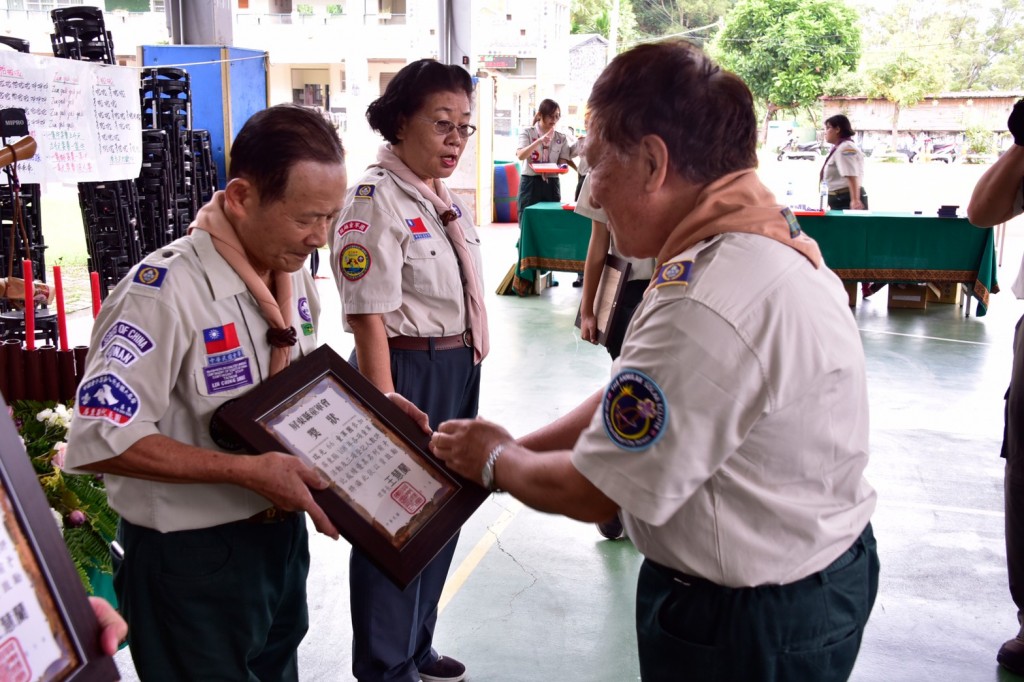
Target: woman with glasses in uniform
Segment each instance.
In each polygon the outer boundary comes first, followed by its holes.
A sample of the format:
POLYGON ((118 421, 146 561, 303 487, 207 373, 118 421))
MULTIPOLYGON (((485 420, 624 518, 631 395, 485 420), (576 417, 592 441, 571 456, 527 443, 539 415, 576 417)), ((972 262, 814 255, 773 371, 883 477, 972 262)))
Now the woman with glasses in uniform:
MULTIPOLYGON (((467 206, 443 183, 454 171, 475 128, 470 124, 473 83, 464 69, 424 58, 401 68, 382 96, 369 105, 366 115, 370 126, 385 138, 374 162, 348 192, 347 203, 330 238, 332 270, 341 296, 345 329, 355 335, 355 349, 350 362, 383 393, 400 393, 427 414, 431 427, 454 417, 474 418, 478 411, 481 361, 488 349, 486 314, 483 308, 480 243, 467 206)), ((405 590, 398 589, 359 549, 353 547, 350 560, 350 591, 353 632, 353 675, 361 682, 462 681, 466 667, 454 659, 438 655, 432 645, 438 603, 458 538, 452 540, 405 590)))
POLYGON ((565 134, 556 131, 555 128, 561 116, 559 104, 550 99, 544 99, 539 106, 531 126, 520 132, 516 154, 518 159, 526 162, 521 172, 520 185, 518 197, 518 215, 522 218, 524 209, 536 203, 557 201, 561 201, 560 182, 560 175, 542 175, 533 170, 532 163, 549 163, 568 164, 577 153, 575 144, 571 143, 565 134))

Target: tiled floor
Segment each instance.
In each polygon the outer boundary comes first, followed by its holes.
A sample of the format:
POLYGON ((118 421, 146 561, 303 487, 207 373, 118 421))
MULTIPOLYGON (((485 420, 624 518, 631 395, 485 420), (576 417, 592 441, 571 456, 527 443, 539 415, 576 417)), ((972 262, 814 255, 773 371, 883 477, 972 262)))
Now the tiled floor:
MULTIPOLYGON (((881 587, 853 678, 860 681, 945 680, 967 682, 1017 678, 998 672, 994 652, 1017 629, 1006 587, 1002 523, 1001 400, 1008 376, 1012 328, 1024 309, 1008 292, 1024 243, 1012 228, 1001 279, 1005 292, 993 297, 989 316, 964 318, 959 307, 933 305, 926 311, 887 311, 884 291, 854 309, 868 360, 872 422, 872 461, 867 474, 879 493, 879 505, 873 521, 882 563, 881 587)), ((640 559, 630 543, 603 541, 592 526, 533 512, 501 494, 486 502, 463 529, 435 638, 440 651, 466 662, 474 682, 624 682, 638 679, 633 618, 635 576, 640 559)), ((610 363, 603 349, 581 342, 573 325, 581 291, 570 286, 574 275, 559 273, 561 285, 533 298, 498 297, 493 290, 514 259, 515 226, 490 226, 483 229, 493 352, 485 363, 481 414, 522 434, 564 413, 605 380, 610 363)), ((303 681, 350 680, 347 568, 347 544, 318 537, 312 541, 313 566, 309 586, 312 627, 300 650, 303 681)), ((323 280, 324 320, 322 339, 347 355, 352 340, 340 331, 337 297, 330 280, 323 280)), ((127 652, 117 658, 126 679, 134 678, 127 652)))

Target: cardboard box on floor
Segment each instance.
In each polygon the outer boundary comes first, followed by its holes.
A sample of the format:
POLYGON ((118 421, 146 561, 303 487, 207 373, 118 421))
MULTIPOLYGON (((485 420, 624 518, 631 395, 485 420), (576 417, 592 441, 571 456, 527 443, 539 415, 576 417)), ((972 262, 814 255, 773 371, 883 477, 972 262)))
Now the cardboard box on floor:
POLYGON ((960 283, 950 283, 928 283, 927 302, 949 304, 959 304, 962 288, 960 283))
POLYGON ((927 296, 929 287, 925 284, 907 284, 893 283, 888 286, 888 308, 926 309, 928 300, 927 296))

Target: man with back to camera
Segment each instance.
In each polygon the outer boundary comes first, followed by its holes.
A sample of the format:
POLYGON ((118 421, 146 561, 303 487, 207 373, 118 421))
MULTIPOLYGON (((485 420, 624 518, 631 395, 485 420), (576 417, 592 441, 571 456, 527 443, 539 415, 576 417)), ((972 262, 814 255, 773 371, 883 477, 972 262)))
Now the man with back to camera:
POLYGON ((68 467, 104 474, 110 503, 122 516, 118 534, 125 556, 115 570, 115 591, 128 627, 131 654, 141 680, 298 680, 296 650, 308 627, 305 585, 309 563, 305 510, 320 531, 336 539, 338 533, 309 493, 327 484, 296 457, 273 451, 254 456, 228 451, 211 437, 210 420, 217 408, 315 349, 319 301, 312 279, 303 266, 311 251, 323 245, 342 207, 347 184, 342 144, 333 128, 315 111, 283 104, 254 114, 242 128, 232 146, 228 185, 201 208, 187 235, 147 256, 110 292, 95 323, 67 449, 68 467))
MULTIPOLYGON (((1018 622, 1024 617, 1024 432, 1024 322, 1023 316, 1015 328, 1010 384, 1006 392, 1004 435, 1001 456, 1005 458, 1004 488, 1005 536, 1009 589, 1017 610, 1018 622)), ((968 206, 968 220, 978 227, 991 227, 1024 213, 1024 99, 1016 103, 1006 124, 1014 142, 982 176, 976 185, 968 206)), ((997 654, 997 661, 1004 668, 1018 675, 1024 675, 1024 622, 1016 636, 1003 644, 997 654)), ((1018 299, 1024 298, 1024 261, 1011 288, 1018 299)))
POLYGON ((804 234, 789 209, 780 205, 755 175, 757 127, 751 92, 738 77, 719 68, 697 48, 680 40, 638 46, 616 57, 597 80, 588 103, 592 119, 587 151, 593 204, 606 210, 616 246, 628 257, 657 259, 656 275, 634 315, 608 385, 564 417, 516 442, 505 429, 484 420, 451 420, 440 425, 431 446, 453 469, 493 490, 504 490, 537 509, 597 523, 619 512, 628 534, 645 558, 638 580, 636 614, 640 673, 645 682, 691 679, 840 681, 849 678, 877 591, 879 566, 870 521, 877 496, 862 475, 868 459, 868 411, 864 354, 841 281, 823 265, 818 245, 804 234))

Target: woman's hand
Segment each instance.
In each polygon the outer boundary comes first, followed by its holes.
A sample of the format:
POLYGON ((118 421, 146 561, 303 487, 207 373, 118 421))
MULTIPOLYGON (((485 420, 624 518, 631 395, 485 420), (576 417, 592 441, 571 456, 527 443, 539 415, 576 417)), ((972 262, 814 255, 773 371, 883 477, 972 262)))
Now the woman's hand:
POLYGON ((598 333, 596 320, 596 316, 591 312, 582 312, 580 328, 582 339, 596 345, 598 342, 598 333))
POLYGON ((432 437, 430 446, 432 451, 454 471, 472 481, 482 484, 481 473, 489 455, 494 447, 502 443, 513 443, 514 439, 509 432, 497 424, 479 418, 474 420, 452 420, 442 423, 432 437))

